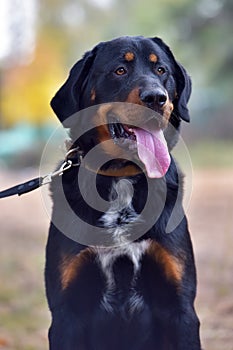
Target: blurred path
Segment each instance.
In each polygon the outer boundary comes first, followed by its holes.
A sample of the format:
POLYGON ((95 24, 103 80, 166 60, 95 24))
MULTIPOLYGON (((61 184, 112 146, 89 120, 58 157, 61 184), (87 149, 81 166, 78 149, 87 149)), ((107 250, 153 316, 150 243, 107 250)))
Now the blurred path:
POLYGON ((216 170, 212 170, 200 171, 194 172, 194 185, 190 208, 188 213, 191 233, 194 245, 198 274, 198 293, 197 306, 202 323, 201 331, 203 342, 203 346, 205 350, 233 350, 233 246, 233 170, 216 170))
MULTIPOLYGON (((1 282, 0 291, 0 349, 21 350, 33 349, 40 350, 47 348, 47 330, 49 322, 49 316, 44 291, 43 271, 44 267, 44 252, 49 221, 42 204, 40 190, 19 198, 14 197, 0 201, 0 278, 1 282)), ((196 305, 202 323, 201 332, 204 350, 233 350, 233 210, 233 170, 199 170, 194 172, 193 180, 194 186, 190 205, 188 212, 191 234, 194 246, 198 273, 198 296, 196 305)), ((4 188, 29 179, 37 174, 31 170, 26 173, 0 173, 0 188, 4 188)))

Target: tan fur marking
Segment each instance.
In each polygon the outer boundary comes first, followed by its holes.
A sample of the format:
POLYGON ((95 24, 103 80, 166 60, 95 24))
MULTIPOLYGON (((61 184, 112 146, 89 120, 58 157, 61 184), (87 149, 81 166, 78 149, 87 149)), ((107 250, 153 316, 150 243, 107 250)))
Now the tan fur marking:
POLYGON ((139 88, 137 87, 131 91, 128 96, 125 102, 130 103, 138 104, 139 105, 143 105, 143 104, 139 96, 139 88))
POLYGON ((94 88, 91 90, 91 102, 94 103, 96 98, 96 92, 94 88))
MULTIPOLYGON (((111 104, 105 104, 101 106, 100 106, 98 110, 98 112, 95 117, 99 124, 102 124, 96 128, 98 133, 100 143, 102 148, 105 152, 105 153, 110 155, 114 157, 115 158, 120 158, 125 159, 124 154, 125 154, 123 149, 119 147, 112 141, 107 124, 108 124, 107 115, 108 112, 113 109, 111 104), (110 140, 112 142, 105 142, 103 141, 108 141, 110 140)), ((96 125, 98 125, 95 121, 94 119, 95 126, 96 125)))
POLYGON ((89 262, 94 259, 95 254, 91 248, 87 248, 83 250, 77 255, 73 256, 64 256, 62 260, 62 262, 60 266, 61 282, 62 290, 63 290, 67 289, 72 282, 78 275, 88 262, 89 262))
POLYGON ((167 279, 168 280, 174 282, 174 283, 179 285, 182 279, 183 273, 183 265, 181 261, 180 261, 170 253, 158 243, 154 241, 152 241, 147 251, 147 254, 153 258, 162 268, 167 279))
POLYGON ((115 158, 122 158, 123 152, 119 147, 112 142, 104 142, 107 141, 112 140, 109 131, 107 124, 108 124, 107 115, 107 113, 111 110, 112 106, 112 105, 107 103, 100 106, 95 116, 93 121, 96 126, 99 141, 101 144, 102 149, 108 154, 112 155, 115 158))
POLYGON ((152 54, 149 55, 149 61, 155 63, 156 63, 158 59, 156 55, 152 53, 152 54))
POLYGON ((114 157, 115 158, 121 158, 123 155, 123 151, 116 145, 112 142, 104 142, 107 141, 112 140, 107 126, 104 125, 102 126, 97 127, 97 129, 99 141, 101 143, 101 147, 105 152, 106 153, 114 157))
MULTIPOLYGON (((101 105, 98 109, 94 117, 93 122, 96 128, 98 135, 98 139, 100 143, 102 149, 106 154, 111 155, 112 159, 125 159, 125 151, 114 143, 109 132, 108 125, 107 114, 110 110, 114 110, 114 105, 110 103, 106 103, 101 105)), ((140 168, 135 165, 128 165, 119 169, 115 169, 101 170, 96 168, 91 164, 84 163, 86 168, 90 170, 106 176, 133 176, 138 174, 142 172, 140 168)), ((116 109, 117 114, 119 115, 122 113, 125 118, 127 114, 124 107, 122 112, 120 106, 117 106, 116 109)), ((123 120, 122 123, 126 123, 127 122, 123 120)), ((85 157, 84 160, 85 163, 85 157)))
POLYGON ((94 118, 93 122, 95 126, 102 126, 102 125, 107 123, 107 114, 112 108, 112 104, 110 103, 105 103, 103 104, 102 104, 98 107, 97 112, 94 117, 94 118))
POLYGON ((127 52, 124 57, 126 61, 131 62, 129 61, 133 61, 135 57, 134 55, 135 54, 131 52, 127 52))
POLYGON ((129 165, 124 167, 123 167, 120 169, 112 169, 102 170, 98 171, 99 174, 107 176, 117 177, 134 176, 139 174, 143 172, 142 171, 140 168, 135 165, 129 165))
POLYGON ((173 110, 174 108, 174 106, 172 102, 168 99, 164 106, 163 107, 163 117, 165 118, 167 125, 168 123, 170 118, 173 110))
MULTIPOLYGON (((98 109, 93 121, 95 126, 97 126, 96 129, 98 134, 98 138, 101 145, 102 150, 107 154, 112 155, 113 159, 120 158, 124 159, 124 151, 113 142, 107 125, 108 123, 107 117, 107 113, 112 109, 112 104, 108 103, 101 105, 98 109), (109 141, 110 142, 105 142, 105 141, 109 141)), ((86 167, 92 168, 87 163, 86 167)), ((102 173, 99 170, 98 173, 102 173)), ((98 170, 97 168, 96 171, 98 170)))

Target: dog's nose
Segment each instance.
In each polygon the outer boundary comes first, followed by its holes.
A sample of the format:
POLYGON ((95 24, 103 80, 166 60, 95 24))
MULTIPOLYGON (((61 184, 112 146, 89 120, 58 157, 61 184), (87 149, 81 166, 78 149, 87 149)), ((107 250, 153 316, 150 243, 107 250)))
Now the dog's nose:
POLYGON ((157 88, 159 89, 147 90, 141 91, 140 96, 141 101, 148 107, 151 108, 158 106, 159 108, 163 107, 167 100, 167 96, 165 92, 161 89, 157 88))

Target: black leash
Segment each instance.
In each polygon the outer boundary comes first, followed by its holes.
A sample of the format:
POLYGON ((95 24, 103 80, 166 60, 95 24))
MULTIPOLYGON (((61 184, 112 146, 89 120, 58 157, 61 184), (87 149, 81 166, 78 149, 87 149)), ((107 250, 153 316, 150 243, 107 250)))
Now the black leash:
POLYGON ((15 195, 19 195, 19 196, 34 190, 42 186, 43 182, 43 177, 39 177, 29 181, 15 186, 8 189, 4 190, 0 192, 0 199, 15 195))
POLYGON ((75 166, 79 166, 81 163, 83 153, 79 148, 70 149, 67 153, 64 161, 59 169, 55 171, 44 176, 32 179, 24 183, 19 184, 8 189, 1 191, 0 192, 0 199, 15 195, 21 196, 22 195, 32 191, 44 185, 51 183, 52 179, 57 176, 62 176, 64 172, 68 170, 72 167, 75 166), (77 154, 75 158, 73 160, 68 158, 73 154, 77 154))

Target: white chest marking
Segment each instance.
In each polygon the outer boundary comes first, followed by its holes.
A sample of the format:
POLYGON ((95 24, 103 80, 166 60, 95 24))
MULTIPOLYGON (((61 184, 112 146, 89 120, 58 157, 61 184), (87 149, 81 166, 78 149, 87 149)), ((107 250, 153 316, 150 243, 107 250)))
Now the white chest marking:
POLYGON ((117 183, 113 183, 109 198, 110 206, 106 213, 101 217, 100 221, 107 230, 108 234, 112 236, 113 245, 120 245, 129 242, 133 241, 132 234, 136 225, 141 222, 140 215, 137 214, 132 204, 133 192, 134 194, 133 182, 126 179, 120 179, 117 183))
MULTIPOLYGON (((134 286, 134 285, 137 274, 140 269, 140 262, 143 255, 148 248, 151 240, 144 240, 140 242, 133 242, 119 247, 113 248, 96 248, 98 257, 98 260, 102 270, 106 278, 106 291, 103 297, 102 301, 102 305, 108 312, 112 312, 111 300, 112 298, 112 293, 115 287, 115 282, 113 270, 113 265, 117 258, 122 256, 126 256, 132 261, 134 268, 134 274, 131 283, 132 291, 134 286)), ((142 303, 142 297, 136 293, 132 294, 129 300, 129 307, 132 312, 136 310, 141 307, 142 303)))
POLYGON ((113 269, 113 264, 119 257, 124 256, 128 257, 133 262, 133 274, 130 287, 131 287, 131 292, 126 302, 128 309, 132 312, 139 310, 143 305, 143 299, 134 289, 135 282, 137 274, 140 269, 141 258, 148 248, 151 240, 143 240, 139 242, 133 242, 132 236, 131 236, 135 229, 135 225, 141 222, 141 218, 135 211, 132 204, 133 192, 134 192, 133 183, 126 179, 122 179, 113 184, 109 199, 110 206, 106 213, 101 217, 100 221, 111 236, 113 241, 113 247, 105 248, 96 248, 99 263, 106 279, 106 289, 102 299, 102 307, 109 312, 113 312, 113 308, 114 288, 116 287, 113 269))
POLYGON ((134 274, 135 272, 136 274, 140 267, 140 261, 142 256, 148 248, 150 243, 149 240, 144 240, 140 242, 134 242, 123 245, 118 247, 110 248, 95 248, 97 249, 98 259, 100 263, 102 269, 106 276, 109 276, 110 271, 112 270, 112 266, 116 259, 121 256, 126 256, 133 262, 134 268, 134 274))

